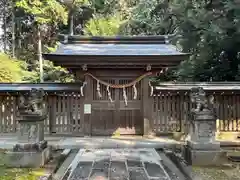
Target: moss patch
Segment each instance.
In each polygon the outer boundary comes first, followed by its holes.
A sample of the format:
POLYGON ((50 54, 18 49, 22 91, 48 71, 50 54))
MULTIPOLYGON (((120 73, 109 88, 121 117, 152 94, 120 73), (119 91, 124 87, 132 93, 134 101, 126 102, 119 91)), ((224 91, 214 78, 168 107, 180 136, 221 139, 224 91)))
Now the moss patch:
POLYGON ((0 180, 37 180, 37 179, 45 174, 44 169, 39 168, 39 169, 20 168, 7 168, 4 164, 4 150, 0 150, 0 180))
POLYGON ((236 167, 192 167, 194 176, 199 177, 203 180, 240 180, 240 171, 239 166, 234 166, 236 167))
POLYGON ((44 170, 40 169, 33 169, 15 168, 7 168, 4 166, 0 166, 0 180, 37 180, 39 177, 44 175, 44 170))

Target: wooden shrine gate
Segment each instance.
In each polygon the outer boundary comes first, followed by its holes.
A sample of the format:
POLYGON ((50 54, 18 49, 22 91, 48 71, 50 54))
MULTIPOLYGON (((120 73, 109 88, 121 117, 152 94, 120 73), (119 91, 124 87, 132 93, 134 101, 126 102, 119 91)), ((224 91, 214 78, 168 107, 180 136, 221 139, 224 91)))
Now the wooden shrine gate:
MULTIPOLYGON (((111 135, 117 133, 124 135, 139 135, 143 134, 143 124, 142 103, 142 96, 141 98, 142 90, 142 81, 138 82, 135 86, 137 91, 137 95, 134 99, 134 88, 132 87, 125 88, 127 99, 127 106, 124 98, 124 93, 122 88, 110 88, 108 93, 106 86, 100 83, 99 84, 101 96, 100 98, 97 90, 98 86, 98 81, 90 77, 87 84, 90 85, 91 92, 90 97, 91 108, 90 123, 91 135, 111 135), (109 91, 110 93, 112 101, 109 99, 109 91)), ((98 78, 110 84, 127 84, 136 79, 132 77, 115 77, 109 80, 109 76, 102 76, 98 78)))
POLYGON ((79 130, 85 135, 111 135, 115 132, 122 134, 143 134, 147 136, 152 134, 153 125, 152 116, 152 110, 153 98, 149 99, 149 88, 148 77, 141 78, 136 85, 132 84, 127 87, 125 86, 117 87, 114 85, 124 84, 132 81, 136 82, 136 78, 152 71, 162 73, 170 67, 175 67, 182 61, 188 58, 190 54, 180 52, 174 46, 170 44, 167 36, 125 36, 103 37, 87 37, 75 35, 60 35, 60 40, 61 44, 54 53, 43 54, 44 59, 52 61, 55 65, 64 67, 71 71, 75 76, 77 81, 84 81, 88 84, 84 88, 85 95, 81 98, 80 114, 84 114, 81 119, 79 124, 83 130, 79 130), (103 96, 99 99, 97 90, 98 88, 103 96), (84 112, 87 108, 91 107, 91 112, 84 112), (110 85, 107 83, 112 83, 108 93, 107 87, 110 85), (137 90, 137 98, 132 98, 137 90), (112 102, 109 99, 109 93, 111 94, 112 102), (99 86, 97 82, 104 80, 99 86), (91 73, 94 76, 84 76, 91 73), (127 98, 127 107, 125 104, 127 98))

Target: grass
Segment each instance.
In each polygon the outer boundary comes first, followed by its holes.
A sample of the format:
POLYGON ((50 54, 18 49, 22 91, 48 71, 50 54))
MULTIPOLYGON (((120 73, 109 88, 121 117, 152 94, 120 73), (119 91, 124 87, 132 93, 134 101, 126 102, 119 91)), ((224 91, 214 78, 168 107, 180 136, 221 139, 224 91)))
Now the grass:
POLYGON ((16 168, 8 168, 3 165, 1 165, 0 168, 0 180, 37 180, 39 177, 44 175, 44 171, 41 169, 34 169, 16 168))

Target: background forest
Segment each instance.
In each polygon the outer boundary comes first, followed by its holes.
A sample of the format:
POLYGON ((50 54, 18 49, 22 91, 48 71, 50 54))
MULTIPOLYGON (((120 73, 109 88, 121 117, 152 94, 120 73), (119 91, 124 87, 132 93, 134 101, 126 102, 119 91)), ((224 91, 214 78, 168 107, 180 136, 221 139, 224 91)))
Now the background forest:
MULTIPOLYGON (((21 81, 40 82, 39 76, 41 63, 41 52, 49 52, 54 50, 57 46, 57 35, 61 33, 69 33, 68 22, 70 21, 69 14, 73 14, 74 20, 73 26, 74 34, 88 35, 92 35, 96 36, 101 35, 160 35, 171 34, 171 42, 184 52, 188 52, 192 54, 190 58, 182 62, 180 66, 157 79, 161 81, 236 81, 240 80, 240 2, 236 0, 129 0, 76 0, 70 9, 59 0, 0 0, 0 12, 3 24, 2 46, 4 51, 0 56, 0 82, 12 82, 21 81)), ((54 67, 51 62, 44 61, 43 66, 44 71, 43 76, 44 81, 57 81, 64 82, 72 80, 72 75, 66 70, 60 67, 54 67)))

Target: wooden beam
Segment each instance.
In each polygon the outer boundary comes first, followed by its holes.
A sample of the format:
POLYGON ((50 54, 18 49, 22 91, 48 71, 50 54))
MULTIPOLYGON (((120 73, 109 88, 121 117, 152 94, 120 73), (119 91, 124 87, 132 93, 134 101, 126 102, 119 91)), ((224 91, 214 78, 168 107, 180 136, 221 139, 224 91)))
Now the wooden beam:
MULTIPOLYGON (((92 69, 109 70, 125 69, 132 70, 138 70, 143 69, 141 70, 146 70, 146 66, 142 65, 136 66, 129 66, 125 65, 127 66, 115 65, 88 65, 88 69, 92 69)), ((159 70, 167 68, 173 68, 177 66, 171 65, 173 66, 165 65, 160 65, 162 66, 158 65, 160 66, 152 66, 152 70, 159 70)), ((63 67, 76 71, 74 70, 78 70, 81 69, 81 65, 65 65, 61 67, 63 67)), ((57 64, 55 64, 58 66, 61 66, 57 64)))
POLYGON ((45 54, 43 55, 46 60, 49 60, 55 62, 64 63, 81 64, 85 63, 89 64, 108 63, 118 63, 119 61, 127 63, 133 63, 133 64, 137 63, 148 64, 155 63, 159 65, 163 64, 163 63, 167 65, 169 64, 173 64, 177 65, 182 61, 186 59, 188 59, 189 55, 188 54, 172 55, 140 55, 142 56, 136 55, 131 55, 133 56, 127 55, 116 56, 110 55, 69 55, 49 54, 45 54))

